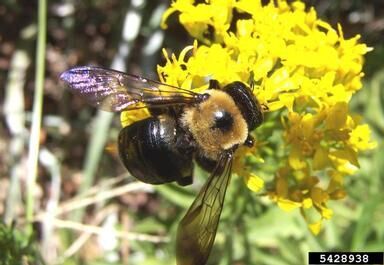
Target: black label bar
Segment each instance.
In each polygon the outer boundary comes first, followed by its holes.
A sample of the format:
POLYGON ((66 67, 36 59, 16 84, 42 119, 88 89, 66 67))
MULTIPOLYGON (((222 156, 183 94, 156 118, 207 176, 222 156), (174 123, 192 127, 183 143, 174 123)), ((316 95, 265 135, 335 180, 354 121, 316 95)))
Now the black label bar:
POLYGON ((308 256, 309 264, 337 264, 341 265, 346 264, 375 264, 384 265, 384 252, 309 252, 308 256))

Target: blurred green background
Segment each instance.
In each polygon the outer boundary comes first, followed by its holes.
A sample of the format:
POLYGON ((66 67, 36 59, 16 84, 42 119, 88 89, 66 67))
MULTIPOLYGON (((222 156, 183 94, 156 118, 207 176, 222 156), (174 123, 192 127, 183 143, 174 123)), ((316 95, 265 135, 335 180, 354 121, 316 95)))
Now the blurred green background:
MULTIPOLYGON (((164 63, 161 53, 162 47, 177 54, 192 41, 175 19, 170 21, 168 29, 164 31, 159 28, 162 13, 169 5, 169 1, 134 0, 130 1, 100 0, 75 1, 71 0, 50 0, 39 18, 38 9, 44 1, 5 0, 0 3, 0 230, 0 264, 133 264, 175 264, 174 246, 177 224, 190 204, 207 174, 197 169, 195 185, 184 189, 171 184, 155 187, 136 182, 124 169, 113 149, 120 129, 119 115, 99 112, 68 92, 58 80, 59 74, 74 65, 97 64, 156 79, 156 65, 164 63), (40 152, 36 154, 30 146, 30 138, 40 143, 40 152), (39 85, 43 88, 42 102, 34 101, 39 85), (41 132, 34 135, 32 125, 41 120, 41 132), (34 161, 39 162, 36 173, 32 170, 34 161), (43 33, 46 18, 46 40, 43 33), (42 115, 34 103, 42 107, 42 115)), ((249 191, 241 181, 232 181, 228 191, 216 241, 208 264, 307 264, 307 251, 384 251, 384 151, 383 146, 384 124, 384 5, 384 1, 342 0, 316 0, 304 2, 316 8, 319 17, 335 26, 341 22, 346 39, 360 33, 362 42, 375 49, 366 56, 364 88, 354 96, 350 107, 371 126, 378 148, 359 158, 361 168, 356 175, 346 178, 347 198, 330 205, 335 214, 331 221, 326 221, 320 236, 314 236, 307 230, 307 225, 298 212, 286 213, 263 197, 249 191)))

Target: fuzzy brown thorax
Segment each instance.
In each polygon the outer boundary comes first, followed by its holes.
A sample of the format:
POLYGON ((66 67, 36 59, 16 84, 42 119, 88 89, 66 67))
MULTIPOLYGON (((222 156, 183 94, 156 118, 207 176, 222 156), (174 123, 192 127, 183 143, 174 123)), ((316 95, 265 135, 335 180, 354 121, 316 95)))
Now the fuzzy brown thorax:
POLYGON ((220 90, 213 89, 206 92, 211 96, 209 98, 196 106, 186 107, 182 116, 181 117, 181 124, 190 131, 195 140, 199 146, 204 156, 211 159, 216 160, 223 151, 231 148, 236 145, 243 144, 246 140, 248 136, 248 127, 246 122, 239 109, 230 95, 220 90))

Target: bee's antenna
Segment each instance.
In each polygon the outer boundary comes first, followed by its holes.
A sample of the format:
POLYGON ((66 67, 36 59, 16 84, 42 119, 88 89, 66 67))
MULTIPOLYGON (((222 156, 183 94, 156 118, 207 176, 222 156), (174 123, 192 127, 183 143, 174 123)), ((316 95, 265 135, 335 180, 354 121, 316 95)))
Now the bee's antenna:
POLYGON ((250 73, 249 79, 248 81, 250 88, 252 92, 254 91, 255 83, 254 74, 253 69, 250 73))
POLYGON ((218 81, 214 79, 210 79, 212 80, 209 80, 209 88, 207 89, 220 89, 220 86, 218 81))

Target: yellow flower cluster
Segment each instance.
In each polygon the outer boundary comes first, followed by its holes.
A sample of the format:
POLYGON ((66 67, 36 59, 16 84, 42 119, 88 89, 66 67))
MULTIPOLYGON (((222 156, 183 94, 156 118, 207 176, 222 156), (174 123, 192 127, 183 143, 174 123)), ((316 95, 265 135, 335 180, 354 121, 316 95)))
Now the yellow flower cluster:
MULTIPOLYGON (((359 165, 357 157, 360 151, 375 148, 375 143, 370 140, 370 130, 368 126, 360 124, 359 117, 349 112, 348 103, 355 92, 361 88, 363 55, 370 50, 366 45, 358 43, 359 36, 349 39, 344 38, 341 26, 336 30, 327 23, 319 19, 314 8, 307 9, 300 0, 289 4, 285 0, 272 1, 264 6, 260 0, 207 0, 194 4, 194 0, 175 0, 163 16, 163 27, 171 14, 177 13, 180 22, 192 37, 196 39, 193 45, 185 48, 178 57, 174 55, 170 57, 164 52, 167 64, 158 67, 158 73, 162 82, 197 91, 201 91, 207 88, 209 79, 217 79, 222 86, 237 80, 247 83, 252 82, 255 94, 261 103, 269 107, 270 113, 266 115, 267 122, 273 120, 273 131, 279 135, 282 143, 276 153, 280 154, 280 164, 276 166, 276 174, 268 193, 273 200, 284 210, 300 209, 313 233, 320 232, 321 220, 331 218, 332 210, 327 207, 328 200, 337 200, 345 197, 344 184, 344 177, 355 172, 359 165)), ((254 191, 258 191, 265 186, 263 180, 254 174, 254 167, 262 162, 261 154, 263 149, 268 147, 268 141, 258 142, 254 149, 239 149, 234 164, 234 170, 239 176, 243 176, 248 187, 254 191), (258 157, 250 164, 248 157, 258 157)), ((261 138, 256 131, 256 140, 261 138)))

